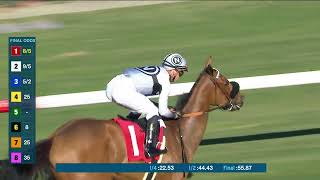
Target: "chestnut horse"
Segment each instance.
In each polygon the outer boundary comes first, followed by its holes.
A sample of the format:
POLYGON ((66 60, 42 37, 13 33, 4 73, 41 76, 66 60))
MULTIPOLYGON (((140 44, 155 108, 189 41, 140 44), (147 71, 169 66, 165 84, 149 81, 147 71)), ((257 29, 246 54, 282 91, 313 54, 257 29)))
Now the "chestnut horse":
MULTIPOLYGON (((53 177, 50 179, 63 180, 115 180, 142 179, 145 173, 59 173, 55 172, 55 163, 128 163, 127 158, 125 141, 120 128, 113 120, 78 119, 67 123, 58 129, 47 139, 42 141, 37 144, 37 164, 31 167, 22 167, 20 171, 20 176, 26 177, 27 176, 35 178, 35 172, 45 169, 53 177)), ((243 98, 240 94, 238 84, 234 82, 230 82, 216 69, 211 67, 211 56, 207 64, 195 83, 191 91, 185 99, 183 107, 180 111, 182 115, 181 119, 174 121, 166 121, 166 128, 165 130, 167 153, 163 155, 162 163, 190 163, 202 139, 207 125, 208 115, 211 106, 222 109, 228 109, 231 111, 240 109, 243 103, 243 98)), ((157 180, 170 180, 185 179, 186 177, 184 173, 159 173, 155 176, 157 180)))

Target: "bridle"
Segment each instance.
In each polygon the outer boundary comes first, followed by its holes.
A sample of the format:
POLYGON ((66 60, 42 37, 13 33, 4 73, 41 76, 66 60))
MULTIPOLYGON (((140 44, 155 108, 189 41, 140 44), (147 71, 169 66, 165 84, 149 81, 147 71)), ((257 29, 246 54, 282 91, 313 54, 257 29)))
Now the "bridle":
POLYGON ((228 102, 222 105, 219 105, 211 107, 206 111, 193 112, 189 113, 185 113, 181 114, 181 117, 190 117, 199 116, 210 112, 217 109, 229 110, 230 111, 235 107, 238 109, 240 109, 240 106, 238 105, 233 104, 232 99, 230 96, 230 94, 223 88, 221 86, 217 81, 218 78, 219 80, 220 74, 220 73, 218 69, 213 68, 217 73, 218 74, 214 77, 209 74, 204 70, 201 74, 201 77, 204 73, 209 78, 214 85, 220 89, 225 96, 227 98, 228 102))
MULTIPOLYGON (((213 68, 217 73, 215 77, 214 77, 209 74, 205 70, 201 73, 201 77, 204 74, 209 77, 209 78, 214 85, 219 88, 228 100, 228 102, 222 105, 218 105, 210 108, 206 111, 193 112, 189 113, 183 113, 180 117, 184 118, 191 117, 200 116, 208 113, 214 110, 218 109, 222 109, 231 111, 234 107, 235 106, 239 109, 240 109, 240 106, 239 105, 234 105, 232 101, 232 99, 229 93, 223 88, 220 85, 217 81, 218 78, 219 80, 220 75, 220 71, 214 68, 213 68)), ((185 146, 183 141, 183 137, 180 125, 180 121, 178 121, 178 127, 181 145, 182 161, 184 163, 188 163, 188 159, 186 154, 185 153, 185 146)), ((183 177, 186 177, 186 172, 183 172, 183 177)))

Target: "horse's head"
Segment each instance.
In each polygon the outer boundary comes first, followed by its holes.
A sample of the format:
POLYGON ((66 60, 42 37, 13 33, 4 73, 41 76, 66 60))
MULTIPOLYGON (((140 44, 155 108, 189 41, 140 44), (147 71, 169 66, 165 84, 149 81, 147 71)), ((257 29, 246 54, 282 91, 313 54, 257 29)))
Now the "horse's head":
POLYGON ((226 110, 233 111, 238 110, 242 107, 244 99, 244 96, 240 95, 240 87, 238 83, 233 81, 234 82, 229 82, 229 80, 223 75, 221 73, 218 69, 212 67, 211 63, 212 61, 212 57, 210 56, 203 72, 204 73, 206 74, 208 78, 207 81, 211 81, 212 85, 212 93, 213 93, 210 99, 210 103, 211 105, 215 105, 219 107, 224 110, 226 110))

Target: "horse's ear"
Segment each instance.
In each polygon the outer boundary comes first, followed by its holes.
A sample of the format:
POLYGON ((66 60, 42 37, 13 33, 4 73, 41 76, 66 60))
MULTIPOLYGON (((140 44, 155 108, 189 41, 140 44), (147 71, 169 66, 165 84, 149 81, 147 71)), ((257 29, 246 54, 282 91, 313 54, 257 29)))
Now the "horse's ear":
POLYGON ((209 56, 205 65, 205 69, 206 68, 209 66, 211 66, 212 60, 213 62, 212 56, 209 56))
POLYGON ((213 69, 211 64, 213 60, 212 57, 213 56, 209 56, 205 65, 205 70, 208 74, 213 75, 213 69))

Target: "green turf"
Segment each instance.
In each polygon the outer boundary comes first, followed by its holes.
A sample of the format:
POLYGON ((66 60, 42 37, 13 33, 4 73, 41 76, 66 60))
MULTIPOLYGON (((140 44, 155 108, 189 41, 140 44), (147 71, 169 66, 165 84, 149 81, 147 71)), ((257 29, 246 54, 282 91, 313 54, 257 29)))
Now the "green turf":
MULTIPOLYGON (((320 70, 319 32, 320 26, 320 2, 221 2, 208 1, 204 2, 192 2, 97 11, 92 12, 45 16, 15 20, 9 22, 28 22, 34 20, 47 20, 63 23, 65 28, 50 30, 38 30, 33 32, 4 34, 0 36, 0 52, 7 52, 7 36, 20 35, 33 35, 37 37, 37 96, 84 91, 103 90, 107 81, 127 67, 139 65, 158 64, 167 53, 174 51, 181 52, 188 60, 191 69, 180 82, 187 82, 195 80, 203 66, 204 59, 209 55, 214 55, 216 65, 227 77, 239 77, 313 70, 320 70)), ((210 139, 234 136, 252 135, 266 133, 320 128, 320 114, 318 108, 320 84, 244 91, 246 98, 245 106, 240 112, 230 113, 218 111, 211 113, 205 139, 210 139)), ((319 135, 304 136, 205 146, 200 147, 195 158, 196 162, 268 162, 268 174, 196 174, 193 179, 317 179, 320 156, 319 135)), ((45 138, 58 127, 69 120, 84 117, 107 118, 126 111, 112 104, 100 104, 96 105, 37 110, 37 139, 45 138)), ((7 98, 7 53, 0 53, 0 99, 7 98)), ((7 157, 7 115, 0 114, 0 138, 6 141, 0 141, 0 159, 7 157)), ((9 23, 3 19, 0 23, 9 23)))

